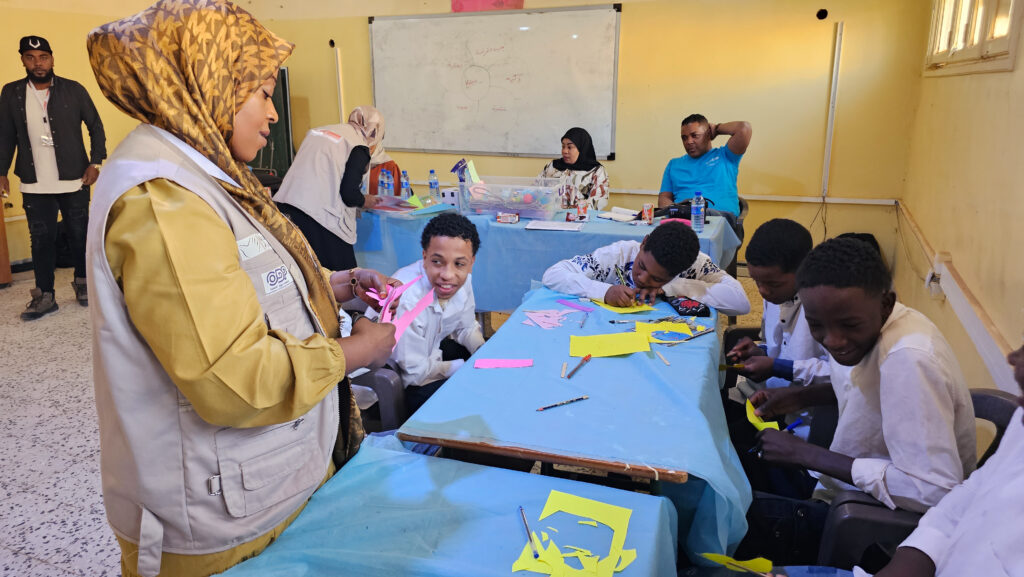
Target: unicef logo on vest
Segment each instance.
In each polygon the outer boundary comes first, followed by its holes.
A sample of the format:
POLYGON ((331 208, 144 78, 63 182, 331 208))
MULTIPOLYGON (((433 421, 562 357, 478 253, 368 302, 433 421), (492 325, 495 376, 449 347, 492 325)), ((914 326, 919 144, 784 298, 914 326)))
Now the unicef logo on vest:
POLYGON ((268 295, 273 294, 293 284, 294 281, 285 265, 281 265, 273 269, 262 274, 262 278, 265 291, 268 295))

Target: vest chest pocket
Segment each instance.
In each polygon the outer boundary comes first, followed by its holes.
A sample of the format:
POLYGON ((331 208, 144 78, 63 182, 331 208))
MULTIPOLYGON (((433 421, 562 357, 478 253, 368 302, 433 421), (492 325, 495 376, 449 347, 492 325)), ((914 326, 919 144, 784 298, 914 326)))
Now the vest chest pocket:
POLYGON ((283 330, 300 338, 307 338, 314 330, 307 313, 296 281, 288 267, 273 251, 269 250, 256 256, 240 261, 240 265, 248 275, 255 289, 269 328, 283 330))
POLYGON ((239 518, 254 514, 317 486, 326 473, 326 460, 316 440, 311 415, 258 434, 238 429, 225 429, 216 434, 217 454, 222 495, 229 514, 239 518))

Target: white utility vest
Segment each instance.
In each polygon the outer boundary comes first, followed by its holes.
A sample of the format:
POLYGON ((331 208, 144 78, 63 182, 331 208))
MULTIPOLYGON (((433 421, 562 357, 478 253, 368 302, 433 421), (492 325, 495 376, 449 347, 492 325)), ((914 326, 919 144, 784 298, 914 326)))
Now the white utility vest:
POLYGON ((129 189, 155 179, 168 179, 197 194, 222 218, 239 243, 239 264, 250 276, 270 329, 280 329, 302 339, 322 330, 308 306, 307 288, 298 266, 284 247, 240 206, 205 170, 152 126, 140 125, 125 138, 108 160, 93 194, 87 249, 95 390, 101 440, 101 463, 104 502, 110 524, 119 536, 139 545, 138 572, 145 577, 158 574, 162 552, 198 555, 223 551, 256 538, 280 524, 308 499, 326 475, 339 425, 338 391, 334 391, 300 419, 276 425, 243 429, 212 425, 204 421, 180 392, 130 320, 123 295, 112 274, 105 251, 105 234, 110 207, 129 189))
POLYGON ((350 124, 338 124, 311 129, 307 134, 279 189, 273 197, 276 202, 290 205, 300 210, 346 243, 354 245, 356 241, 356 220, 358 208, 345 205, 340 194, 340 186, 350 152, 356 146, 366 146, 365 140, 350 124))

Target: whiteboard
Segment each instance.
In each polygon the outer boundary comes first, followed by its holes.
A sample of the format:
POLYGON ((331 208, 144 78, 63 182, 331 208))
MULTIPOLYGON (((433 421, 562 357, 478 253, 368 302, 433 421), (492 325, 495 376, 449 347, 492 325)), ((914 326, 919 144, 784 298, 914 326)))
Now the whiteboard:
POLYGON ((382 113, 387 126, 385 144, 389 149, 425 152, 451 152, 501 155, 555 157, 560 153, 562 135, 571 127, 581 126, 591 134, 598 158, 614 159, 615 112, 619 13, 616 5, 555 10, 478 13, 431 16, 370 18, 374 104, 382 113))

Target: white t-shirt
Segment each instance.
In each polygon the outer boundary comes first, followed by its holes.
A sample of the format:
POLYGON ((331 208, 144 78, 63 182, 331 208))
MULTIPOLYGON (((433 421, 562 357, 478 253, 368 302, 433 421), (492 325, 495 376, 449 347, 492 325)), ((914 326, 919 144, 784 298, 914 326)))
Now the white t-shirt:
POLYGON ((83 187, 81 178, 73 180, 60 180, 54 146, 49 122, 43 120, 47 118, 46 108, 50 92, 49 88, 42 90, 36 90, 32 82, 26 80, 26 119, 36 177, 36 183, 20 183, 20 191, 24 193, 45 194, 55 194, 75 192, 83 187))

